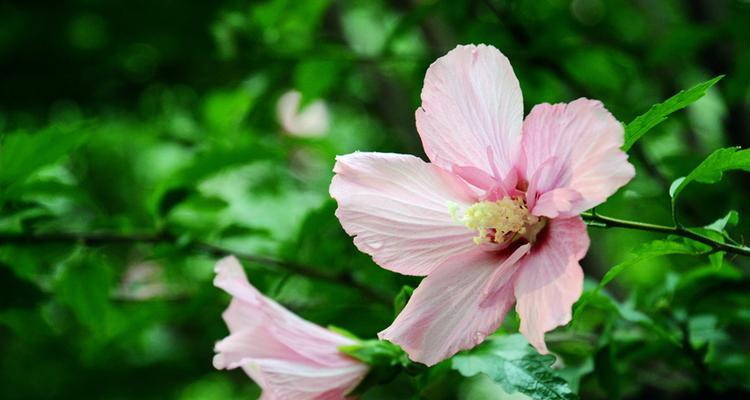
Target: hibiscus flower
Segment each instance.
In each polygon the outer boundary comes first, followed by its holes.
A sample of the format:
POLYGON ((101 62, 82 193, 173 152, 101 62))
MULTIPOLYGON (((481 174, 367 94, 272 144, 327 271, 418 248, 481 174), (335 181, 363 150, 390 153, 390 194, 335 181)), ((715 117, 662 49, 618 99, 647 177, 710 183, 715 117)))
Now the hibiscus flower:
POLYGON ((429 163, 411 155, 359 152, 337 157, 330 193, 338 202, 337 217, 358 248, 369 255, 383 268, 406 275, 426 276, 396 320, 378 336, 400 345, 413 360, 431 365, 478 344, 497 329, 514 302, 520 320, 520 331, 540 353, 548 353, 543 334, 570 321, 572 305, 582 293, 583 273, 579 263, 590 247, 586 227, 579 214, 605 201, 634 176, 634 169, 620 149, 623 143, 623 126, 597 101, 582 98, 566 104, 539 104, 523 119, 522 93, 509 61, 497 48, 484 45, 459 46, 433 63, 427 71, 421 96, 422 105, 416 112, 416 123, 429 163))
POLYGON ((230 335, 216 344, 216 353, 213 362, 216 369, 231 369, 240 367, 263 389, 262 400, 342 400, 365 376, 369 370, 368 366, 340 352, 339 347, 357 344, 357 341, 323 328, 300 318, 272 300, 265 297, 249 283, 240 263, 233 257, 227 257, 217 263, 215 285, 231 294, 233 298, 223 317, 230 331, 230 335))

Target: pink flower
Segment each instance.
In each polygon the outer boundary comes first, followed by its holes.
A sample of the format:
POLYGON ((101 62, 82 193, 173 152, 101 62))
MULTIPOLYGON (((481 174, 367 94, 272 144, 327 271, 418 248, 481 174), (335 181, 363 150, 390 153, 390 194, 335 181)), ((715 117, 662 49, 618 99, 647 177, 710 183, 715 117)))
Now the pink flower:
POLYGON ((589 244, 586 228, 578 214, 601 203, 634 176, 634 170, 620 148, 623 143, 623 127, 597 100, 579 99, 567 104, 542 104, 534 107, 524 121, 520 86, 506 57, 492 46, 472 45, 457 47, 428 67, 422 94, 422 106, 416 112, 416 125, 430 163, 409 155, 358 152, 338 157, 330 190, 339 205, 336 215, 359 249, 371 255, 379 266, 402 274, 426 276, 394 323, 378 335, 400 345, 414 360, 431 365, 478 344, 497 329, 514 301, 521 320, 520 330, 540 353, 547 353, 543 334, 570 321, 572 304, 581 296, 583 275, 579 261, 586 254, 589 244))
POLYGON ((277 103, 277 117, 285 132, 291 136, 312 138, 325 136, 329 128, 329 112, 327 104, 322 100, 317 100, 306 106, 304 109, 300 110, 300 104, 302 100, 302 95, 299 91, 291 90, 281 96, 277 103))
POLYGON ((263 390, 263 399, 274 400, 301 399, 329 400, 342 399, 366 376, 369 368, 362 363, 339 352, 338 347, 356 344, 354 340, 328 330, 300 318, 270 299, 266 298, 248 282, 242 267, 234 257, 228 257, 219 261, 216 266, 217 276, 213 284, 234 296, 223 317, 230 331, 229 336, 216 344, 216 353, 213 362, 216 369, 230 369, 241 367, 263 390))

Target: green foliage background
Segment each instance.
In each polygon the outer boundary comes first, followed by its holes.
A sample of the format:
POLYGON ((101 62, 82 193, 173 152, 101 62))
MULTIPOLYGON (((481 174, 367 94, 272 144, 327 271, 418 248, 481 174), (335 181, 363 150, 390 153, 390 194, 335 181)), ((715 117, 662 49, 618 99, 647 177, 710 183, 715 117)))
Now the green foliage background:
MULTIPOLYGON (((0 399, 242 399, 258 397, 259 389, 240 371, 213 371, 213 344, 227 333, 220 316, 229 298, 212 285, 214 261, 230 251, 241 256, 253 285, 307 319, 372 338, 394 318, 393 300, 404 285, 416 286, 419 281, 382 270, 357 251, 336 220, 327 191, 335 155, 362 150, 423 154, 413 120, 426 67, 458 43, 492 43, 508 56, 520 80, 527 112, 534 103, 569 101, 581 96, 599 99, 622 121, 629 121, 681 90, 722 74, 727 75, 700 100, 653 128, 629 152, 639 175, 599 210, 602 214, 669 225, 671 220, 670 183, 688 173, 716 148, 750 144, 750 3, 738 0, 647 1, 591 0, 557 1, 465 0, 457 1, 319 0, 104 2, 75 0, 2 3, 0 14, 0 399), (301 139, 284 135, 274 115, 278 97, 292 87, 302 91, 305 102, 324 98, 331 110, 331 127, 323 138, 301 139)), ((708 250, 663 234, 591 227, 592 247, 583 263, 587 276, 586 291, 571 324, 547 335, 550 349, 561 356, 553 365, 518 348, 517 316, 510 315, 496 340, 414 377, 405 374, 366 392, 364 398, 495 399, 542 379, 562 398, 702 398, 746 396, 750 393, 750 268, 749 258, 720 253, 700 255, 708 250), (599 290, 596 283, 616 264, 611 283, 599 290), (533 376, 514 374, 519 367, 533 376)), ((727 215, 709 230, 720 239, 726 229, 740 242, 748 235, 750 176, 739 172, 717 175, 713 169, 691 175, 692 185, 680 185, 679 218, 687 226, 705 226, 727 215)), ((747 153, 725 150, 710 162, 735 163, 733 169, 750 169, 747 153)))

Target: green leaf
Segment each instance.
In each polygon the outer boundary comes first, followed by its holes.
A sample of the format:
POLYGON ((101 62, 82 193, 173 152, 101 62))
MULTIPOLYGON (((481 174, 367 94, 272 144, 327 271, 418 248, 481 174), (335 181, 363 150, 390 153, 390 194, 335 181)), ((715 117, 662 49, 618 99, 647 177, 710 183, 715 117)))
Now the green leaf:
POLYGON ((708 184, 718 182, 722 177, 724 172, 734 170, 750 171, 750 149, 741 150, 737 147, 719 149, 710 154, 707 158, 685 177, 675 180, 670 189, 670 195, 674 204, 679 195, 687 185, 694 181, 708 184))
POLYGON ((17 133, 6 135, 0 139, 0 196, 5 195, 14 188, 22 184, 34 173, 42 167, 54 163, 64 156, 70 153, 72 149, 83 143, 85 135, 78 132, 63 130, 59 128, 50 128, 34 134, 17 133))
POLYGON ((636 324, 656 334, 660 337, 678 347, 681 345, 679 338, 658 324, 650 317, 634 308, 633 304, 624 304, 619 302, 606 293, 601 293, 597 287, 592 290, 583 293, 579 302, 575 304, 573 320, 578 321, 582 311, 586 305, 591 305, 596 308, 612 311, 618 317, 625 321, 636 324))
POLYGON ((362 340, 351 332, 343 328, 333 325, 328 325, 327 329, 333 332, 337 333, 341 335, 357 341, 361 341, 362 340))
POLYGON ((739 213, 735 210, 730 210, 725 216, 717 220, 710 224, 705 226, 706 229, 712 230, 720 233, 724 233, 727 227, 733 227, 737 225, 739 221, 739 213))
POLYGON ((343 346, 339 348, 340 351, 353 357, 371 366, 389 366, 400 365, 404 366, 410 363, 409 359, 406 357, 406 353, 398 346, 388 341, 374 340, 368 340, 352 345, 343 346))
POLYGON ((618 369, 616 355, 612 344, 608 344, 599 351, 595 356, 595 368, 596 376, 601 388, 605 390, 609 399, 617 400, 621 398, 621 373, 618 369))
MULTIPOLYGON (((718 219, 712 223, 705 226, 704 231, 708 233, 712 233, 718 237, 716 240, 721 243, 724 243, 726 238, 730 238, 726 230, 727 227, 732 227, 737 225, 739 221, 739 213, 735 210, 731 210, 723 217, 718 219), (716 235, 717 232, 720 235, 716 235)), ((724 259, 725 252, 721 251, 718 251, 709 255, 709 259, 713 267, 718 268, 722 268, 724 259)))
POLYGON ((639 116, 625 126, 625 141, 622 147, 623 151, 628 151, 633 145, 637 141, 651 129, 666 119, 671 114, 693 103, 701 98, 706 94, 707 90, 723 78, 723 74, 710 80, 697 85, 689 89, 682 91, 663 102, 652 106, 645 114, 639 116))
POLYGON ((567 382, 556 373, 551 367, 556 357, 548 355, 541 355, 531 348, 523 337, 519 334, 500 336, 492 336, 481 345, 467 352, 462 353, 452 358, 452 367, 464 376, 470 377, 483 373, 502 385, 503 389, 510 394, 519 392, 536 399, 559 399, 563 400, 578 399, 577 395, 573 393, 567 382))
POLYGON ((329 92, 339 83, 341 76, 346 65, 342 62, 337 60, 323 59, 310 59, 297 64, 294 73, 294 78, 295 88, 301 92, 302 98, 300 105, 302 109, 317 99, 326 97, 329 92))
POLYGON ((370 370, 367 375, 349 395, 358 395, 363 393, 374 386, 389 382, 395 378, 401 372, 404 367, 413 367, 405 352, 398 346, 388 341, 372 340, 368 340, 352 345, 339 347, 340 351, 370 366, 370 370))
POLYGON ((574 316, 579 314, 591 299, 596 297, 600 290, 622 273, 626 269, 634 265, 646 260, 661 256, 673 254, 685 254, 690 255, 695 254, 699 254, 701 251, 686 243, 666 240, 655 240, 640 246, 632 251, 626 260, 616 265, 609 270, 607 272, 594 290, 590 293, 585 294, 574 306, 574 316))
POLYGON ((95 334, 101 337, 106 337, 109 332, 112 309, 109 300, 109 291, 113 279, 110 268, 101 258, 91 255, 79 254, 74 256, 62 266, 62 270, 55 288, 58 299, 71 308, 78 320, 95 334))
POLYGON ((666 240, 654 240, 635 249, 626 260, 616 265, 609 270, 602 279, 597 288, 598 291, 613 280, 627 268, 648 259, 661 256, 673 254, 696 254, 697 250, 688 244, 666 240))
POLYGON ((404 285, 394 299, 394 315, 398 315, 404 308, 413 294, 414 288, 408 285, 404 285))
POLYGON ((250 111, 255 105, 268 86, 268 80, 264 75, 259 75, 247 80, 242 86, 234 90, 214 91, 205 100, 203 106, 203 116, 206 124, 217 132, 226 134, 231 132, 237 128, 250 111))

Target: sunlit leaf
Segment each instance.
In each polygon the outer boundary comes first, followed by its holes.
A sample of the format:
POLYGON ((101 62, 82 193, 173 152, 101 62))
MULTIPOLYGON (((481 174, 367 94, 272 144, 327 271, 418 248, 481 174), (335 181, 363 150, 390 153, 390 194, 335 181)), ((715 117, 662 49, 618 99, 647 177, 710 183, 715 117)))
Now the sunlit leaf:
POLYGON ((33 134, 21 133, 8 134, 0 138, 0 197, 19 185, 23 184, 25 180, 42 167, 54 163, 64 156, 69 154, 71 150, 80 145, 85 139, 86 135, 78 131, 64 130, 53 127, 33 134))
POLYGON ((639 116, 625 126, 625 141, 622 150, 627 151, 644 135, 651 129, 666 119, 671 114, 693 103, 701 98, 706 94, 707 90, 723 78, 723 74, 686 90, 682 91, 663 102, 652 106, 646 113, 639 116))
POLYGON ((667 240, 656 240, 645 244, 632 251, 628 259, 612 267, 604 276, 598 286, 598 289, 601 289, 617 277, 626 269, 643 261, 656 257, 674 254, 696 254, 697 252, 695 248, 684 243, 667 240))

